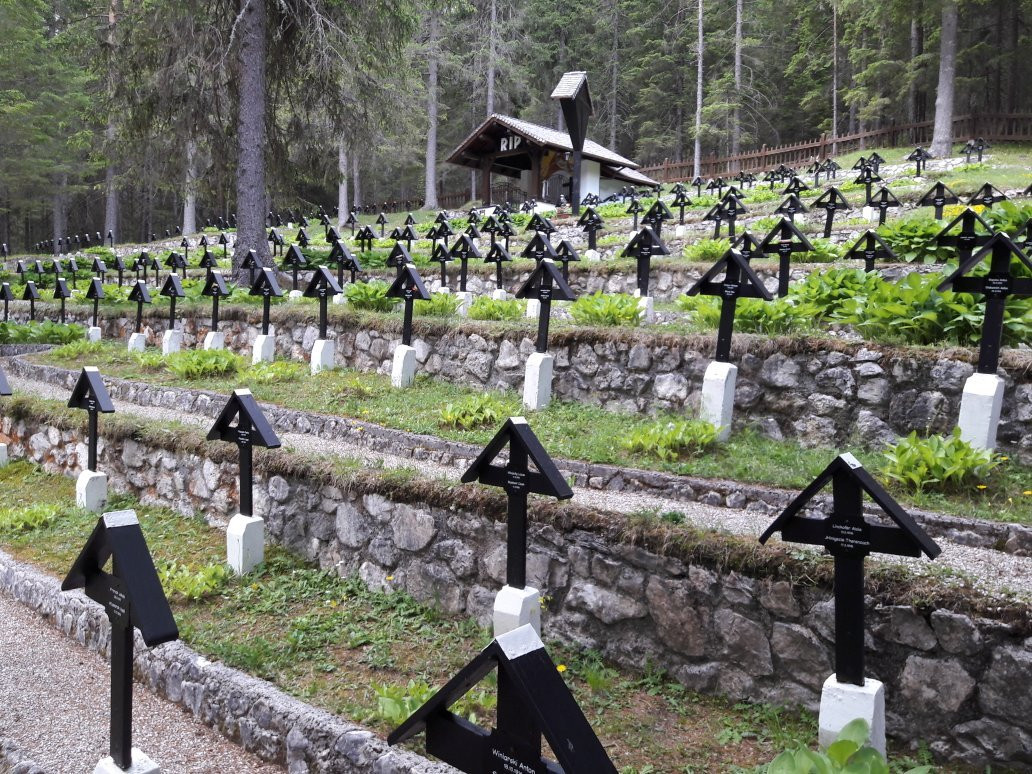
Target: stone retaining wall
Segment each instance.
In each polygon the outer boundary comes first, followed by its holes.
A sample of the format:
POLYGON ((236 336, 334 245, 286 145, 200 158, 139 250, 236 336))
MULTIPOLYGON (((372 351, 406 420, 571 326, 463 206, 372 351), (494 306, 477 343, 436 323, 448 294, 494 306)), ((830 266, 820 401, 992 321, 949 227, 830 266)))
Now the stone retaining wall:
MULTIPOLYGON (((371 731, 286 695, 268 683, 202 657, 180 642, 166 643, 149 651, 136 631, 135 674, 151 691, 177 704, 209 726, 262 759, 286 766, 290 774, 324 773, 343 774, 455 774, 454 769, 406 751, 393 749, 371 731)), ((61 593, 59 581, 17 561, 0 550, 0 590, 40 614, 67 635, 94 652, 110 657, 110 624, 103 608, 80 592, 61 593)), ((15 774, 43 774, 42 769, 14 768, 15 774)))
MULTIPOLYGON (((796 492, 728 480, 712 479, 560 458, 555 460, 561 472, 577 486, 601 490, 642 492, 687 502, 699 502, 712 506, 751 510, 776 516, 796 497, 796 492)), ((482 450, 471 444, 402 431, 347 417, 331 416, 266 404, 262 408, 277 433, 299 433, 379 451, 390 448, 391 454, 419 461, 425 460, 464 471, 482 450)), ((910 512, 930 535, 965 545, 1002 551, 1032 557, 1032 526, 965 518, 910 508, 910 512)), ((104 377, 110 396, 140 406, 151 406, 216 419, 227 397, 209 391, 167 386, 156 386, 141 382, 104 377)), ((71 392, 79 376, 78 371, 31 363, 21 357, 6 361, 9 374, 64 387, 71 392)), ((813 500, 810 508, 816 512, 830 508, 831 495, 820 495, 813 500)), ((0 358, 15 354, 0 345, 0 358)))
MULTIPOLYGON (((725 572, 654 553, 597 531, 557 524, 531 527, 528 576, 545 598, 544 624, 548 636, 597 651, 626 668, 662 667, 690 689, 744 699, 816 707, 822 682, 832 669, 833 603, 829 589, 725 572)), ((979 765, 990 763, 1032 770, 1032 697, 1026 689, 1032 664, 1032 640, 1019 625, 952 612, 882 604, 867 598, 868 674, 886 682, 889 732, 906 740, 925 739, 936 754, 979 765)), ((377 494, 362 494, 296 477, 275 475, 255 481, 255 509, 265 517, 269 536, 310 561, 342 575, 356 573, 372 588, 401 588, 449 613, 487 619, 495 590, 505 581, 504 525, 465 507, 394 501, 377 494)), ((142 500, 216 518, 225 516, 234 498, 235 467, 174 449, 152 448, 128 439, 117 449, 102 444, 100 464, 114 490, 131 491, 142 500)), ((77 432, 6 419, 2 423, 14 457, 28 457, 52 472, 75 473, 86 451, 77 432)))
MULTIPOLYGON (((835 445, 854 440, 876 445, 914 431, 949 432, 956 424, 964 380, 974 372, 975 353, 960 349, 940 354, 924 349, 903 349, 838 342, 800 346, 797 340, 738 336, 733 360, 739 367, 735 404, 735 426, 754 425, 771 438, 798 438, 802 444, 835 445)), ((550 351, 555 357, 553 396, 631 412, 697 411, 703 374, 711 358, 715 336, 650 335, 647 331, 578 330, 557 330, 551 337, 550 351)), ((522 390, 526 358, 535 350, 532 332, 505 333, 489 326, 467 326, 459 331, 438 325, 417 326, 413 340, 419 371, 474 388, 522 390)), ((336 362, 340 365, 389 375, 394 348, 401 341, 392 320, 374 321, 368 321, 358 330, 331 319, 329 335, 336 341, 336 362)), ((1018 375, 999 369, 1006 382, 998 440, 1026 464, 1032 464, 1032 368, 1027 363, 1018 375)), ((308 360, 318 331, 314 320, 281 324, 276 333, 277 356, 308 360)), ((258 330, 249 320, 226 320, 221 325, 228 347, 247 356, 258 330)), ((196 347, 208 329, 205 317, 183 319, 184 347, 196 347)), ((104 337, 125 339, 132 320, 104 319, 104 337)), ((165 322, 150 318, 148 346, 159 346, 165 322)), ((1015 354, 1015 362, 1028 358, 1015 354)))

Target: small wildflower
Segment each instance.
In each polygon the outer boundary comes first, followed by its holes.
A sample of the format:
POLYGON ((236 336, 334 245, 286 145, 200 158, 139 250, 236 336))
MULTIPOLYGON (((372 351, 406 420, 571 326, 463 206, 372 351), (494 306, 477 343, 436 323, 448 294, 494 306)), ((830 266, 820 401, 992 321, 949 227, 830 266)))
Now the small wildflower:
POLYGON ((387 581, 392 581, 394 580, 394 576, 393 575, 389 575, 385 577, 387 581))
POLYGON ((561 673, 564 673, 567 669, 566 665, 564 664, 561 664, 557 665, 557 671, 561 673))
POLYGON ((1028 490, 1024 490, 1023 492, 1023 495, 1028 496, 1032 496, 1032 489, 1028 490))
POLYGON ((1002 461, 1008 461, 1010 457, 1006 456, 1001 456, 998 458, 1002 461))
POLYGON ((981 484, 977 485, 976 484, 976 489, 981 490, 983 490, 987 489, 987 485, 981 484))

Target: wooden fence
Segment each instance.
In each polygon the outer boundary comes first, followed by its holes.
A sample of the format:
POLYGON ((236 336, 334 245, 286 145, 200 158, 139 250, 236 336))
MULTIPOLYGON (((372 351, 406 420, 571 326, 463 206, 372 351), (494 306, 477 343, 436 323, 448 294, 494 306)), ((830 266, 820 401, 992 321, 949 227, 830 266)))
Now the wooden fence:
MULTIPOLYGON (((832 139, 826 133, 817 139, 776 146, 763 146, 759 149, 728 157, 707 156, 701 159, 701 176, 708 177, 731 174, 740 170, 761 171, 783 164, 794 167, 808 164, 812 161, 871 147, 927 145, 931 140, 933 121, 891 126, 832 139)), ((959 116, 954 119, 953 135, 956 140, 962 142, 975 137, 982 137, 991 142, 1032 141, 1032 114, 985 114, 976 116, 959 116)), ((660 182, 671 182, 694 178, 694 163, 689 160, 642 167, 639 171, 660 182)))

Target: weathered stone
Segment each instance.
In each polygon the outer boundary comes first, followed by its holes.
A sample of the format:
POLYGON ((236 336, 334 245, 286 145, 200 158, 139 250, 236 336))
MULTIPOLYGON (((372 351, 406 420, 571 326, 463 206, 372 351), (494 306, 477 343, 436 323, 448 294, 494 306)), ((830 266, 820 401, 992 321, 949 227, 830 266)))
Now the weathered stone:
POLYGON ((953 659, 944 660, 925 658, 915 655, 907 658, 900 680, 901 694, 916 707, 925 707, 934 706, 937 712, 955 713, 974 693, 975 682, 959 662, 953 659))
POLYGON ((937 643, 935 635, 923 616, 910 606, 892 606, 880 610, 881 620, 874 628, 877 635, 886 640, 921 650, 926 651, 933 649, 937 643))
POLYGON ((933 611, 930 618, 932 627, 942 648, 950 653, 961 655, 970 655, 979 652, 982 647, 982 637, 977 627, 969 616, 941 609, 933 611))
POLYGON ((1032 714, 1032 691, 1028 690, 1030 674, 1032 676, 1032 654, 1029 650, 1012 647, 1003 647, 995 649, 990 666, 980 682, 979 700, 983 710, 989 714, 1009 720, 1016 723, 1027 723, 1032 714))
POLYGON ((762 606, 779 617, 792 618, 798 618, 800 614, 800 608, 794 594, 792 584, 787 581, 780 581, 772 582, 768 581, 762 584, 759 600, 762 606))
POLYGON ((705 613, 693 605, 692 596, 686 588, 684 582, 663 580, 653 575, 649 580, 646 591, 650 614, 655 622, 660 639, 669 647, 685 655, 695 657, 701 656, 705 653, 708 622, 705 613))
POLYGON ((760 372, 760 379, 765 384, 775 387, 792 389, 799 387, 799 380, 800 368, 794 360, 780 353, 775 353, 764 362, 760 372))
POLYGON ((519 367, 521 361, 519 351, 512 343, 507 340, 502 340, 499 346, 499 350, 497 359, 495 363, 496 367, 500 369, 510 369, 519 367))
POLYGON ((845 398, 853 398, 856 393, 856 384, 852 373, 848 367, 839 366, 827 369, 817 374, 816 381, 821 388, 845 398))
POLYGON ((566 600, 567 605, 590 613, 605 624, 612 624, 620 621, 644 617, 647 612, 645 605, 634 599, 620 595, 590 583, 581 583, 575 582, 572 586, 566 600))
POLYGON ((741 665, 752 675, 770 675, 773 670, 769 643, 761 627, 755 622, 736 612, 726 609, 718 609, 713 616, 714 629, 723 644, 723 652, 731 662, 741 665))
POLYGON ((773 652, 779 663, 779 668, 784 670, 796 680, 812 689, 818 689, 830 673, 832 668, 828 650, 810 630, 800 625, 776 622, 773 626, 770 644, 773 652))
POLYGON ((276 475, 269 480, 268 489, 270 498, 277 502, 282 503, 286 501, 290 495, 290 487, 287 481, 280 476, 276 475))
MULTIPOLYGON (((986 761, 1004 768, 1018 764, 1032 764, 1032 735, 1020 728, 989 718, 982 718, 955 726, 950 733, 953 742, 959 749, 959 757, 967 763, 983 767, 986 761)), ((934 748, 944 746, 933 744, 933 751, 940 752, 934 748)))
POLYGON ((687 380, 683 375, 674 373, 665 373, 657 376, 655 380, 654 391, 657 399, 671 402, 677 404, 683 403, 688 394, 688 384, 687 380))
POLYGON ((398 505, 391 523, 392 532, 395 544, 404 551, 419 551, 425 548, 433 539, 437 532, 437 528, 432 514, 427 511, 413 508, 407 505, 398 505))
POLYGON ((336 512, 335 525, 337 538, 342 544, 350 548, 359 548, 369 539, 370 529, 366 517, 351 504, 346 502, 339 505, 336 512))
POLYGON ((636 344, 630 348, 628 355, 628 369, 632 371, 646 371, 650 368, 652 360, 649 350, 644 344, 636 344))
POLYGON ((898 439, 898 435, 883 421, 870 411, 862 408, 858 413, 855 428, 855 434, 860 443, 869 448, 894 444, 898 439))

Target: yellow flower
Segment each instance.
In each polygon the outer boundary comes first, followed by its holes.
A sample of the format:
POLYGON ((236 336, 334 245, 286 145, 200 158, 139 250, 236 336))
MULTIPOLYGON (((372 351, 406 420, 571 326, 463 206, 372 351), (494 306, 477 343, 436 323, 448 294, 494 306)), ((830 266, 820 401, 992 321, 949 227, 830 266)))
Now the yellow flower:
POLYGON ((1023 495, 1030 496, 1032 496, 1032 490, 1025 490, 1024 492, 1023 490, 1023 495))
POLYGON ((1002 461, 1008 461, 1010 457, 1006 456, 1001 456, 998 458, 1002 461))
POLYGON ((392 581, 394 580, 394 576, 393 575, 389 575, 385 577, 387 581, 392 581))
POLYGON ((560 664, 558 665, 557 666, 557 671, 561 673, 566 672, 567 668, 565 664, 560 664))
POLYGON ((980 484, 975 487, 979 490, 984 490, 988 487, 987 486, 983 484, 980 484))

